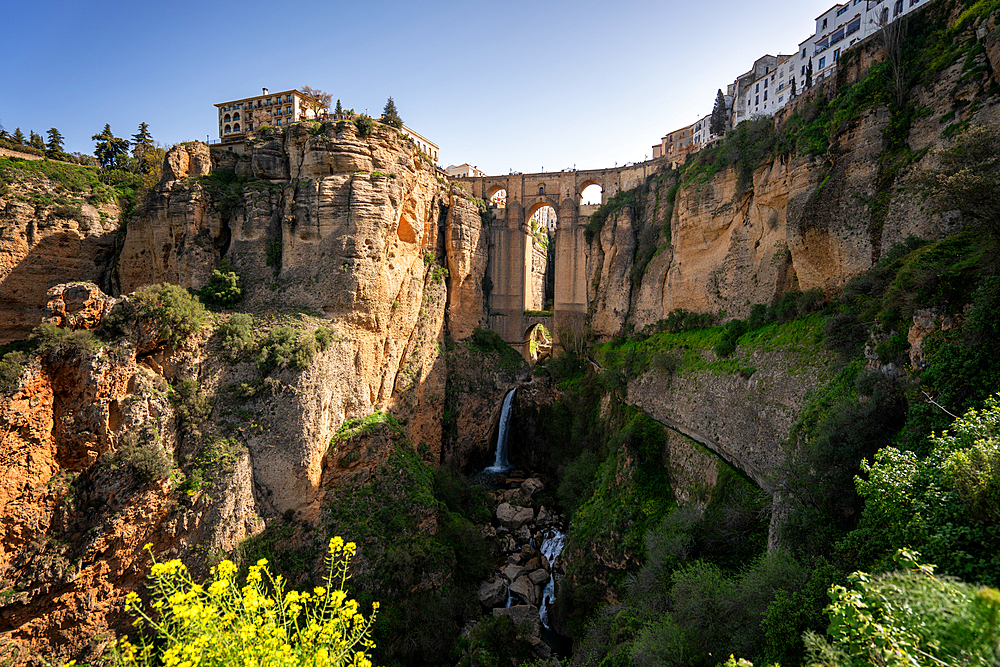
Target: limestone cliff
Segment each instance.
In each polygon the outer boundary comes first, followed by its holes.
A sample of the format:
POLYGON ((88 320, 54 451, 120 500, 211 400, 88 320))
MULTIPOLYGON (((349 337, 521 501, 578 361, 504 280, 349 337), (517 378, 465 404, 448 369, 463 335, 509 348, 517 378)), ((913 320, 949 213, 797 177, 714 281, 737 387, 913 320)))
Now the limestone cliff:
MULTIPOLYGON (((590 245, 587 270, 590 277, 591 328, 601 337, 613 337, 628 327, 638 330, 663 318, 674 308, 744 317, 754 303, 771 304, 786 291, 819 288, 834 295, 849 279, 869 269, 887 248, 911 235, 933 240, 957 231, 961 222, 954 214, 937 211, 920 197, 919 172, 937 165, 935 151, 950 146, 954 135, 948 124, 996 124, 1000 119, 988 53, 971 51, 967 59, 960 58, 911 92, 912 117, 904 140, 891 148, 892 116, 886 106, 869 106, 833 129, 825 154, 778 154, 754 170, 744 185, 735 165, 712 174, 693 166, 654 176, 635 192, 636 202, 613 210, 590 245), (656 250, 652 257, 642 254, 651 243, 656 250)), ((776 131, 780 137, 796 114, 796 123, 815 114, 817 100, 831 97, 863 77, 872 63, 882 59, 878 45, 873 41, 857 49, 852 61, 844 63, 838 79, 814 88, 776 116, 776 131)), ((978 39, 989 39, 983 29, 978 39)))
POLYGON ((46 291, 58 284, 78 280, 101 281, 113 250, 120 214, 112 189, 99 183, 95 170, 39 161, 0 168, 0 345, 23 338, 40 323, 47 302, 46 291))
MULTIPOLYGON (((332 436, 345 421, 381 410, 394 414, 425 461, 441 462, 445 440, 447 379, 446 335, 467 339, 483 317, 481 284, 487 260, 479 210, 420 157, 410 140, 384 126, 362 138, 353 122, 296 126, 247 146, 242 154, 191 143, 177 146, 167 155, 163 179, 127 226, 113 272, 119 298, 107 297, 92 283, 73 283, 27 299, 7 274, 1 283, 19 314, 40 301, 48 306, 11 329, 11 338, 23 338, 42 318, 67 329, 98 329, 117 304, 144 303, 132 292, 163 282, 200 289, 225 257, 239 276, 244 296, 237 308, 251 316, 242 353, 226 347, 219 328, 232 318, 230 311, 214 314, 212 323, 179 346, 149 333, 149 325, 115 321, 136 333, 61 344, 29 356, 12 394, 0 395, 0 452, 9 473, 0 488, 0 575, 7 598, 1 622, 16 664, 33 657, 95 659, 114 629, 123 627, 122 596, 140 586, 147 561, 141 546, 150 542, 157 557, 180 556, 197 569, 209 554, 227 554, 278 516, 317 521, 329 486, 337 483, 328 453, 332 436), (175 472, 140 475, 148 451, 162 452, 175 472)), ((9 228, 9 258, 26 253, 40 220, 25 212, 21 226, 9 228)), ((71 277, 98 280, 105 266, 77 242, 68 256, 90 263, 71 277)), ((460 438, 465 449, 487 449, 490 435, 479 428, 460 438)), ((95 223, 93 247, 111 247, 115 232, 95 223)), ((82 230, 59 223, 53 227, 82 238, 82 230)), ((507 388, 502 385, 482 397, 491 402, 507 388)), ((24 259, 8 261, 23 271, 24 259)))

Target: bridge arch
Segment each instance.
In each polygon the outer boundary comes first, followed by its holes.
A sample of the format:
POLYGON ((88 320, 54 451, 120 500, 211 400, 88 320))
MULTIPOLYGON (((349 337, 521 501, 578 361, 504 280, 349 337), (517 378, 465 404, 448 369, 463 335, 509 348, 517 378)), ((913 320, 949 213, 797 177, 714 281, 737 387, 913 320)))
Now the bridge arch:
POLYGON ((526 318, 530 324, 525 330, 523 335, 522 356, 532 366, 551 355, 554 342, 554 338, 550 329, 552 317, 534 317, 526 318))
POLYGON ((603 203, 603 194, 605 187, 603 182, 594 178, 590 178, 581 182, 578 187, 577 200, 577 204, 587 204, 589 199, 596 199, 598 203, 603 203), (593 191, 596 186, 598 192, 593 191), (588 190, 591 190, 588 195, 588 190))

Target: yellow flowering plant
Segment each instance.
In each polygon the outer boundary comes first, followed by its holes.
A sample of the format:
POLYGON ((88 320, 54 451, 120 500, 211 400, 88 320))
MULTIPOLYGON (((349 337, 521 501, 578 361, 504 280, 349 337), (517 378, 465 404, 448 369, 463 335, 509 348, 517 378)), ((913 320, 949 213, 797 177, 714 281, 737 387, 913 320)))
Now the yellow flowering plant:
POLYGON ((344 666, 371 667, 368 651, 374 647, 370 633, 378 607, 375 602, 369 619, 360 614, 356 600, 348 600, 345 588, 350 560, 356 551, 356 545, 336 537, 330 540, 324 585, 310 591, 285 591, 285 580, 268 572, 266 558, 249 568, 245 584, 240 588, 236 579, 237 566, 227 559, 212 569, 212 579, 207 585, 195 583, 181 561, 154 562, 150 574, 151 605, 148 610, 134 591, 127 596, 126 605, 139 629, 137 644, 123 639, 114 649, 114 664, 131 666, 200 667, 232 666, 247 667, 339 667, 344 666))

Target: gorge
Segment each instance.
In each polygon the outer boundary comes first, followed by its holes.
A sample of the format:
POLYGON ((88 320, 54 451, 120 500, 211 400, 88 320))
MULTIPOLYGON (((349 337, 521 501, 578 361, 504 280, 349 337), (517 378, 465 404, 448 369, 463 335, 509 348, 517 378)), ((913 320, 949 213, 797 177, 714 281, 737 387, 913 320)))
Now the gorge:
POLYGON ((996 235, 978 213, 1000 188, 1000 34, 994 9, 967 17, 972 2, 941 0, 912 16, 908 100, 901 108, 886 97, 882 47, 873 41, 845 55, 837 77, 811 88, 775 118, 753 118, 679 166, 665 159, 609 170, 448 179, 403 135, 389 125, 338 120, 264 129, 237 145, 178 144, 167 152, 160 181, 128 212, 96 168, 0 158, 0 513, 0 657, 6 665, 99 662, 113 639, 131 631, 126 596, 144 589, 150 559, 180 558, 198 580, 227 557, 243 571, 263 557, 297 589, 321 582, 325 544, 335 535, 358 544, 348 588, 367 614, 377 600, 375 661, 387 665, 554 664, 559 655, 579 665, 718 665, 729 654, 766 664, 816 661, 827 625, 827 590, 857 569, 890 572, 897 547, 914 548, 943 572, 981 587, 1000 585, 1000 531, 994 506, 995 452, 948 458, 979 446, 934 437, 971 407, 990 415, 987 398, 1000 388, 996 235), (526 224, 543 203, 556 209, 557 229, 548 237, 526 224), (531 354, 531 331, 541 323, 554 334, 552 358, 531 354), (957 191, 971 174, 980 180, 963 194, 980 209, 943 200, 937 183, 957 191), (604 185, 602 206, 585 207, 579 195, 591 182, 604 185), (553 275, 553 309, 536 308, 546 274, 553 275), (502 207, 489 202, 501 187, 508 195, 502 207))

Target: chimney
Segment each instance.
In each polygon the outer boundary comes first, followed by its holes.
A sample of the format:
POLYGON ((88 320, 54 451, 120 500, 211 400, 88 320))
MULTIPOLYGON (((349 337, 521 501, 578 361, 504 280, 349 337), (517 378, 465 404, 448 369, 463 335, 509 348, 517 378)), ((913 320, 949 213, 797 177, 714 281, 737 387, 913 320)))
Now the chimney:
POLYGON ((268 89, 266 88, 262 88, 262 95, 266 96, 267 94, 268 96, 268 89))

